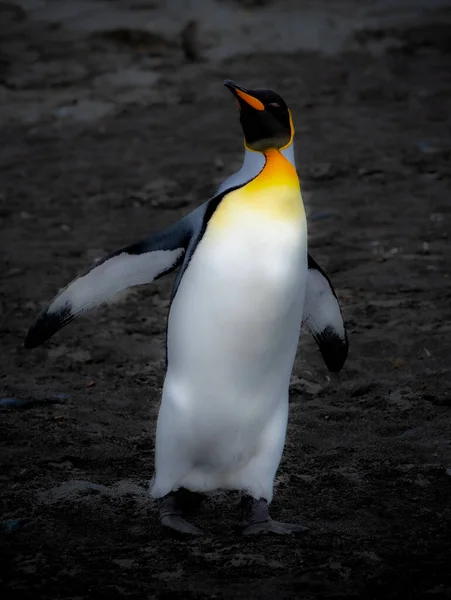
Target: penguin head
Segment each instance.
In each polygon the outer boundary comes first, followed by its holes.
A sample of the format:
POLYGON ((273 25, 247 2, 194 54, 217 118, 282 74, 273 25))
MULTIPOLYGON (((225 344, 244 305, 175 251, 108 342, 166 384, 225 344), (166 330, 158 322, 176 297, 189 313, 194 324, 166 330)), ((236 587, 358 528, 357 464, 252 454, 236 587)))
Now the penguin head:
POLYGON ((240 119, 245 139, 245 144, 248 149, 262 152, 271 148, 283 149, 291 144, 294 134, 294 128, 290 110, 284 100, 273 91, 260 89, 254 90, 246 89, 227 79, 224 84, 234 95, 237 99, 240 111, 240 119))

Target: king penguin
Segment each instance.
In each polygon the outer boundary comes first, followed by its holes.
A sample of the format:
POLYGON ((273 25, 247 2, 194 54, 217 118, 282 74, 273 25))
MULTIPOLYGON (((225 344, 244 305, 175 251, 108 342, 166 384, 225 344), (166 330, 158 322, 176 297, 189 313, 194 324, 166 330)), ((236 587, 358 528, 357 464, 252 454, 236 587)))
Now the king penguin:
POLYGON ((166 372, 156 430, 155 471, 150 486, 150 496, 159 500, 161 524, 183 534, 199 535, 203 532, 189 520, 189 515, 209 493, 231 490, 240 492, 242 534, 304 532, 304 525, 276 522, 270 515, 274 481, 284 447, 288 417, 290 381, 302 324, 311 332, 329 369, 339 372, 348 357, 348 340, 337 298, 328 276, 308 253, 306 219, 295 162, 293 145, 294 131, 292 115, 285 101, 272 90, 247 89, 229 80, 224 83, 238 101, 246 155, 241 169, 226 179, 209 200, 170 227, 110 254, 63 289, 37 317, 24 340, 28 349, 41 344, 74 319, 130 287, 148 283, 177 269, 167 322, 166 372))

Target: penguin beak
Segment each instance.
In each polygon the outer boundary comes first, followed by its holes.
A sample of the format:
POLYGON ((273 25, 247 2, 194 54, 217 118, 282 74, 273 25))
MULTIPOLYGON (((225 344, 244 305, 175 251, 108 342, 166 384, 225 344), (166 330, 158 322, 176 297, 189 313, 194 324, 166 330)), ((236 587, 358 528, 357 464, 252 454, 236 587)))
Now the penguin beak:
POLYGON ((252 94, 252 90, 248 90, 230 80, 224 80, 224 86, 228 88, 238 100, 239 103, 243 102, 256 110, 260 111, 264 111, 265 107, 263 103, 259 100, 252 94))

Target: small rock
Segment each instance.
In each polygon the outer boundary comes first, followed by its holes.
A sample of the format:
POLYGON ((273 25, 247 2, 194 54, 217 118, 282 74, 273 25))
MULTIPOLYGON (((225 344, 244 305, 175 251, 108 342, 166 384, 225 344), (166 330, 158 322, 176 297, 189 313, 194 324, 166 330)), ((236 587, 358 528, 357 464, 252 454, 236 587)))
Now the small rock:
POLYGON ((56 394, 52 396, 43 397, 39 398, 34 397, 26 398, 20 398, 8 397, 0 399, 0 406, 7 407, 22 409, 23 408, 27 409, 42 404, 57 404, 71 398, 68 394, 56 394))
POLYGON ((119 44, 126 46, 135 51, 144 53, 148 56, 163 56, 167 54, 172 44, 166 38, 159 34, 148 30, 123 27, 97 32, 91 35, 93 39, 99 39, 119 44))
POLYGON ((101 88, 106 86, 104 85, 120 88, 125 88, 144 87, 149 88, 155 85, 158 81, 160 77, 158 73, 130 67, 125 69, 121 69, 111 73, 107 73, 99 76, 94 80, 94 86, 101 88))
POLYGON ((337 165, 331 163, 325 162, 315 164, 310 167, 309 172, 311 178, 317 180, 328 180, 333 179, 338 176, 345 173, 345 171, 337 165))
POLYGON ((47 357, 52 360, 56 360, 67 354, 67 350, 68 350, 67 346, 63 345, 60 345, 54 348, 50 348, 47 352, 47 357))
POLYGON ((186 59, 192 62, 196 62, 200 61, 201 57, 199 35, 199 23, 195 20, 190 20, 181 31, 180 33, 182 48, 186 59))
POLYGON ((350 393, 350 397, 355 398, 355 397, 359 397, 367 395, 370 391, 374 390, 377 386, 378 385, 373 382, 369 382, 361 385, 359 385, 353 389, 350 393))
POLYGON ((136 499, 140 498, 147 501, 149 497, 147 489, 129 480, 119 480, 113 487, 111 491, 112 495, 120 497, 128 497, 132 496, 136 499))
POLYGON ((427 478, 420 474, 417 474, 415 481, 415 484, 421 487, 426 487, 430 485, 430 481, 427 478))
POLYGON ((16 398, 9 397, 5 397, 0 399, 0 406, 15 406, 19 404, 20 404, 21 400, 16 398))
POLYGON ((113 562, 123 568, 132 568, 135 564, 135 560, 133 559, 113 559, 113 562))
POLYGON ((430 154, 447 153, 451 151, 451 138, 437 138, 430 140, 422 140, 416 143, 418 147, 423 153, 430 154))
POLYGON ((402 359, 400 358, 396 358, 392 360, 392 365, 393 369, 401 369, 404 363, 402 359))
POLYGON ((85 363, 91 361, 92 357, 91 353, 87 350, 79 349, 72 352, 68 353, 68 357, 72 359, 73 361, 85 363))
POLYGON ((24 519, 9 519, 1 523, 1 527, 8 533, 10 533, 19 530, 25 523, 24 519))
POLYGON ((379 562, 382 560, 381 559, 375 552, 371 551, 364 551, 355 553, 373 562, 379 562))
POLYGON ((309 216, 309 220, 314 222, 316 221, 325 220, 337 215, 337 212, 333 211, 321 210, 317 210, 312 212, 309 216))
POLYGON ((291 386, 292 389, 298 391, 302 393, 306 393, 311 395, 315 395, 319 393, 323 390, 323 386, 318 383, 307 380, 299 377, 295 377, 292 381, 291 386))
POLYGON ((358 171, 358 175, 361 176, 366 176, 379 175, 383 174, 383 171, 379 169, 373 168, 359 168, 358 171))
POLYGON ((4 273, 4 277, 12 277, 20 274, 23 273, 23 269, 17 268, 12 268, 10 269, 4 273))
POLYGON ((158 207, 165 204, 169 201, 170 193, 177 185, 175 181, 165 178, 156 178, 144 185, 142 189, 133 191, 131 195, 132 199, 136 200, 140 203, 145 203, 149 202, 152 206, 158 207))
POLYGON ((405 398, 401 392, 401 390, 397 390, 390 393, 387 399, 390 403, 394 405, 400 410, 407 410, 411 408, 412 404, 409 399, 405 398))
POLYGON ((111 102, 107 102, 99 100, 83 100, 77 103, 60 107, 55 111, 55 117, 63 119, 67 118, 79 121, 90 121, 98 119, 112 113, 116 110, 116 106, 111 102))
POLYGON ((424 431, 424 427, 416 427, 414 428, 408 429, 398 436, 401 439, 407 439, 415 436, 422 433, 424 431))
POLYGON ((58 486, 54 487, 47 491, 41 492, 39 496, 40 501, 53 502, 58 502, 75 496, 76 497, 85 496, 93 494, 108 494, 108 489, 105 485, 96 484, 92 482, 84 480, 70 480, 58 486))

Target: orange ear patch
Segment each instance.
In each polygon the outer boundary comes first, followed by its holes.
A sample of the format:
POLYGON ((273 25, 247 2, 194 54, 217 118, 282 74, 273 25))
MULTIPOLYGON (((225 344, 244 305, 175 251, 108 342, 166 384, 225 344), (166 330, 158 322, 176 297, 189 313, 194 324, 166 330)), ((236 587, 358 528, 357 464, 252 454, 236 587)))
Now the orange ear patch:
POLYGON ((290 110, 288 108, 290 127, 290 139, 287 144, 280 148, 280 150, 282 150, 288 147, 292 143, 294 136, 295 132, 293 120, 292 115, 290 110))
POLYGON ((261 111, 265 110, 265 106, 264 105, 261 101, 254 97, 239 89, 235 89, 236 94, 243 100, 252 107, 257 110, 261 111))

